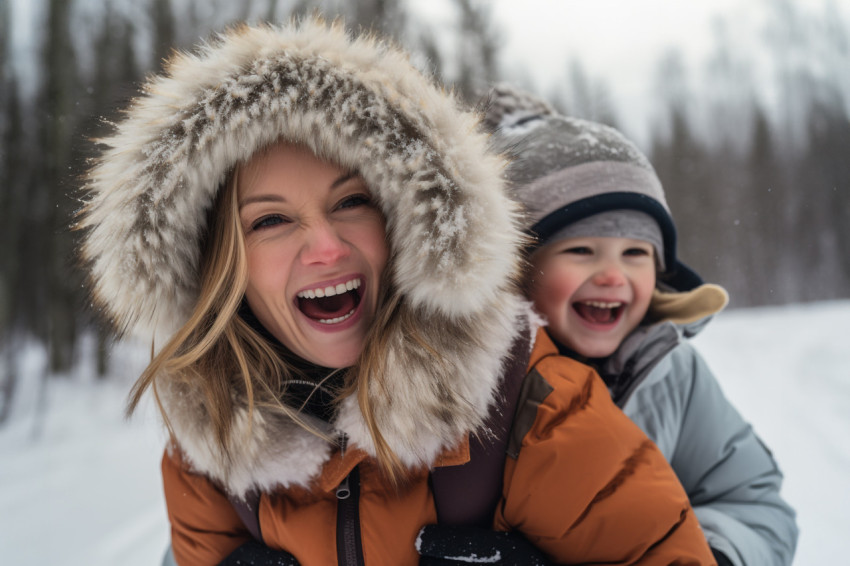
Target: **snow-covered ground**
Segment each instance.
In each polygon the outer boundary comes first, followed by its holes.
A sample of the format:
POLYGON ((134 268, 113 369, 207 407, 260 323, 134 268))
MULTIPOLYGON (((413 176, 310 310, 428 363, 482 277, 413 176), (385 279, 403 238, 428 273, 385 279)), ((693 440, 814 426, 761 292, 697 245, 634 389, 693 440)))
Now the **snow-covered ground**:
MULTIPOLYGON (((42 396, 37 386, 44 361, 37 351, 22 357, 21 371, 28 379, 20 391, 11 422, 0 431, 0 563, 21 566, 152 566, 158 564, 169 537, 159 477, 159 461, 164 437, 149 403, 129 423, 121 418, 124 398, 145 357, 136 350, 127 349, 116 352, 116 376, 105 382, 92 381, 86 364, 66 379, 53 379, 42 396), (36 406, 46 407, 45 418, 36 418, 36 406)), ((797 509, 801 535, 795 565, 802 566, 849 563, 850 549, 850 402, 850 301, 731 311, 720 315, 696 341, 721 381, 725 391, 773 451, 786 475, 784 494, 797 509)))

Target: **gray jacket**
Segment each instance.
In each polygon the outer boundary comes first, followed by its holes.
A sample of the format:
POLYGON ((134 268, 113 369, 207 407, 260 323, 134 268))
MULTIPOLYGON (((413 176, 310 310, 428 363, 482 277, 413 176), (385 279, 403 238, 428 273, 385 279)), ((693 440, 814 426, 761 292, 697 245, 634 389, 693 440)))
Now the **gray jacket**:
POLYGON ((737 566, 789 565, 792 561, 798 536, 794 510, 780 497, 782 475, 769 450, 723 394, 709 367, 693 346, 683 339, 693 336, 708 322, 709 316, 687 324, 677 324, 668 320, 641 327, 631 334, 600 370, 611 386, 615 375, 627 375, 626 383, 620 382, 614 395, 619 406, 660 448, 683 484, 711 547, 723 553, 737 566))

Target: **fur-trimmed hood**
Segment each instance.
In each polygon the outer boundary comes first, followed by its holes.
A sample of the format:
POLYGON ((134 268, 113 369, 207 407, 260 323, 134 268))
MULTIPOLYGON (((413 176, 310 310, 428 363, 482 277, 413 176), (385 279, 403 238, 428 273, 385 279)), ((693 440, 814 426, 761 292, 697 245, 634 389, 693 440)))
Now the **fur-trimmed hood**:
MULTIPOLYGON (((162 343, 187 320, 198 294, 199 243, 214 197, 232 166, 279 139, 304 145, 329 162, 360 171, 387 219, 387 233, 394 260, 393 282, 424 333, 443 348, 441 365, 400 336, 391 336, 387 355, 392 390, 374 390, 377 421, 390 446, 408 466, 430 465, 439 453, 481 425, 495 390, 505 354, 509 352, 522 302, 513 291, 521 241, 515 205, 506 197, 501 177, 504 161, 488 149, 488 137, 479 131, 479 116, 463 111, 456 99, 414 68, 405 53, 374 38, 352 39, 340 25, 310 20, 286 26, 237 27, 211 40, 193 54, 175 54, 162 75, 152 78, 107 139, 101 140, 104 149, 88 173, 79 225, 85 232, 80 254, 89 267, 93 299, 120 331, 162 343)), ((280 417, 257 409, 249 441, 246 407, 237 402, 231 459, 217 452, 200 395, 172 383, 157 384, 179 443, 194 467, 234 492, 307 482, 319 471, 331 448, 322 440, 280 417)), ((333 426, 348 435, 351 444, 374 454, 374 448, 354 396, 345 401, 333 426)))

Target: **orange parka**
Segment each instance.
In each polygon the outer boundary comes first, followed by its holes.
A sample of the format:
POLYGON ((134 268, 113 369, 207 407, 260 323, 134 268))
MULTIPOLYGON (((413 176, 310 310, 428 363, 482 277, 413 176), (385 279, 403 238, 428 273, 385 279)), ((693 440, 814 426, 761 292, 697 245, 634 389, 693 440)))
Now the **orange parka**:
MULTIPOLYGON (((542 328, 537 335, 523 384, 505 465, 503 495, 493 522, 496 530, 518 530, 559 564, 583 564, 702 565, 715 563, 684 491, 657 447, 613 404, 602 381, 592 369, 561 355, 542 328)), ((291 552, 303 566, 336 564, 337 488, 356 465, 360 474, 359 511, 363 553, 366 565, 416 565, 419 559, 413 544, 420 528, 437 520, 426 467, 412 472, 399 489, 390 488, 368 456, 358 449, 333 453, 310 488, 280 489, 261 495, 258 512, 264 544, 291 552)), ((163 475, 176 561, 182 566, 215 564, 251 537, 224 493, 205 477, 191 472, 177 450, 170 450, 163 459, 163 475)), ((433 466, 463 465, 469 458, 469 442, 464 442, 456 449, 444 452, 433 466)))
POLYGON ((612 402, 604 383, 594 370, 560 354, 546 332, 541 328, 537 334, 514 421, 504 473, 503 498, 495 518, 495 528, 503 530, 518 529, 537 546, 561 564, 714 564, 713 559, 686 494, 658 448, 612 402))

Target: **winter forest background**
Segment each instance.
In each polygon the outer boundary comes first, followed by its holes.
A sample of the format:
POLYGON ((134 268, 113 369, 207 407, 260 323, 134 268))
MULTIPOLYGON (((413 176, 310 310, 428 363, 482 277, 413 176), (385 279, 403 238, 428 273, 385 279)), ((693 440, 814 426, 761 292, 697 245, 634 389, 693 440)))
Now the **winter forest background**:
MULTIPOLYGON (((638 109, 618 103, 618 85, 587 64, 581 51, 561 53, 562 70, 545 82, 507 62, 505 35, 512 22, 496 19, 493 1, 443 0, 447 18, 426 17, 423 0, 0 0, 0 433, 13 425, 16 402, 29 395, 33 426, 28 434, 36 442, 48 421, 48 390, 65 391, 82 372, 105 387, 126 388, 128 367, 139 368, 89 309, 82 277, 74 262, 75 234, 70 228, 78 206, 78 179, 95 148, 94 143, 150 73, 158 71, 173 46, 188 49, 199 39, 237 20, 277 21, 318 9, 328 16, 342 15, 350 27, 372 28, 389 34, 415 53, 416 59, 473 102, 495 81, 513 81, 542 94, 564 113, 612 124, 637 141, 658 170, 679 228, 680 256, 707 280, 725 285, 732 297, 731 310, 850 299, 850 12, 836 0, 758 0, 762 23, 753 37, 739 37, 731 15, 711 20, 713 43, 706 58, 695 63, 674 46, 658 55, 653 71, 644 78, 653 91, 651 107, 638 109), (24 45, 15 43, 16 10, 34 11, 38 25, 24 45), (32 363, 33 351, 41 352, 42 363, 32 363)), ((846 365, 840 391, 847 392, 846 365)), ((832 324, 843 331, 850 330, 846 322, 832 324)), ((0 443, 0 472, 5 457, 0 443)))

